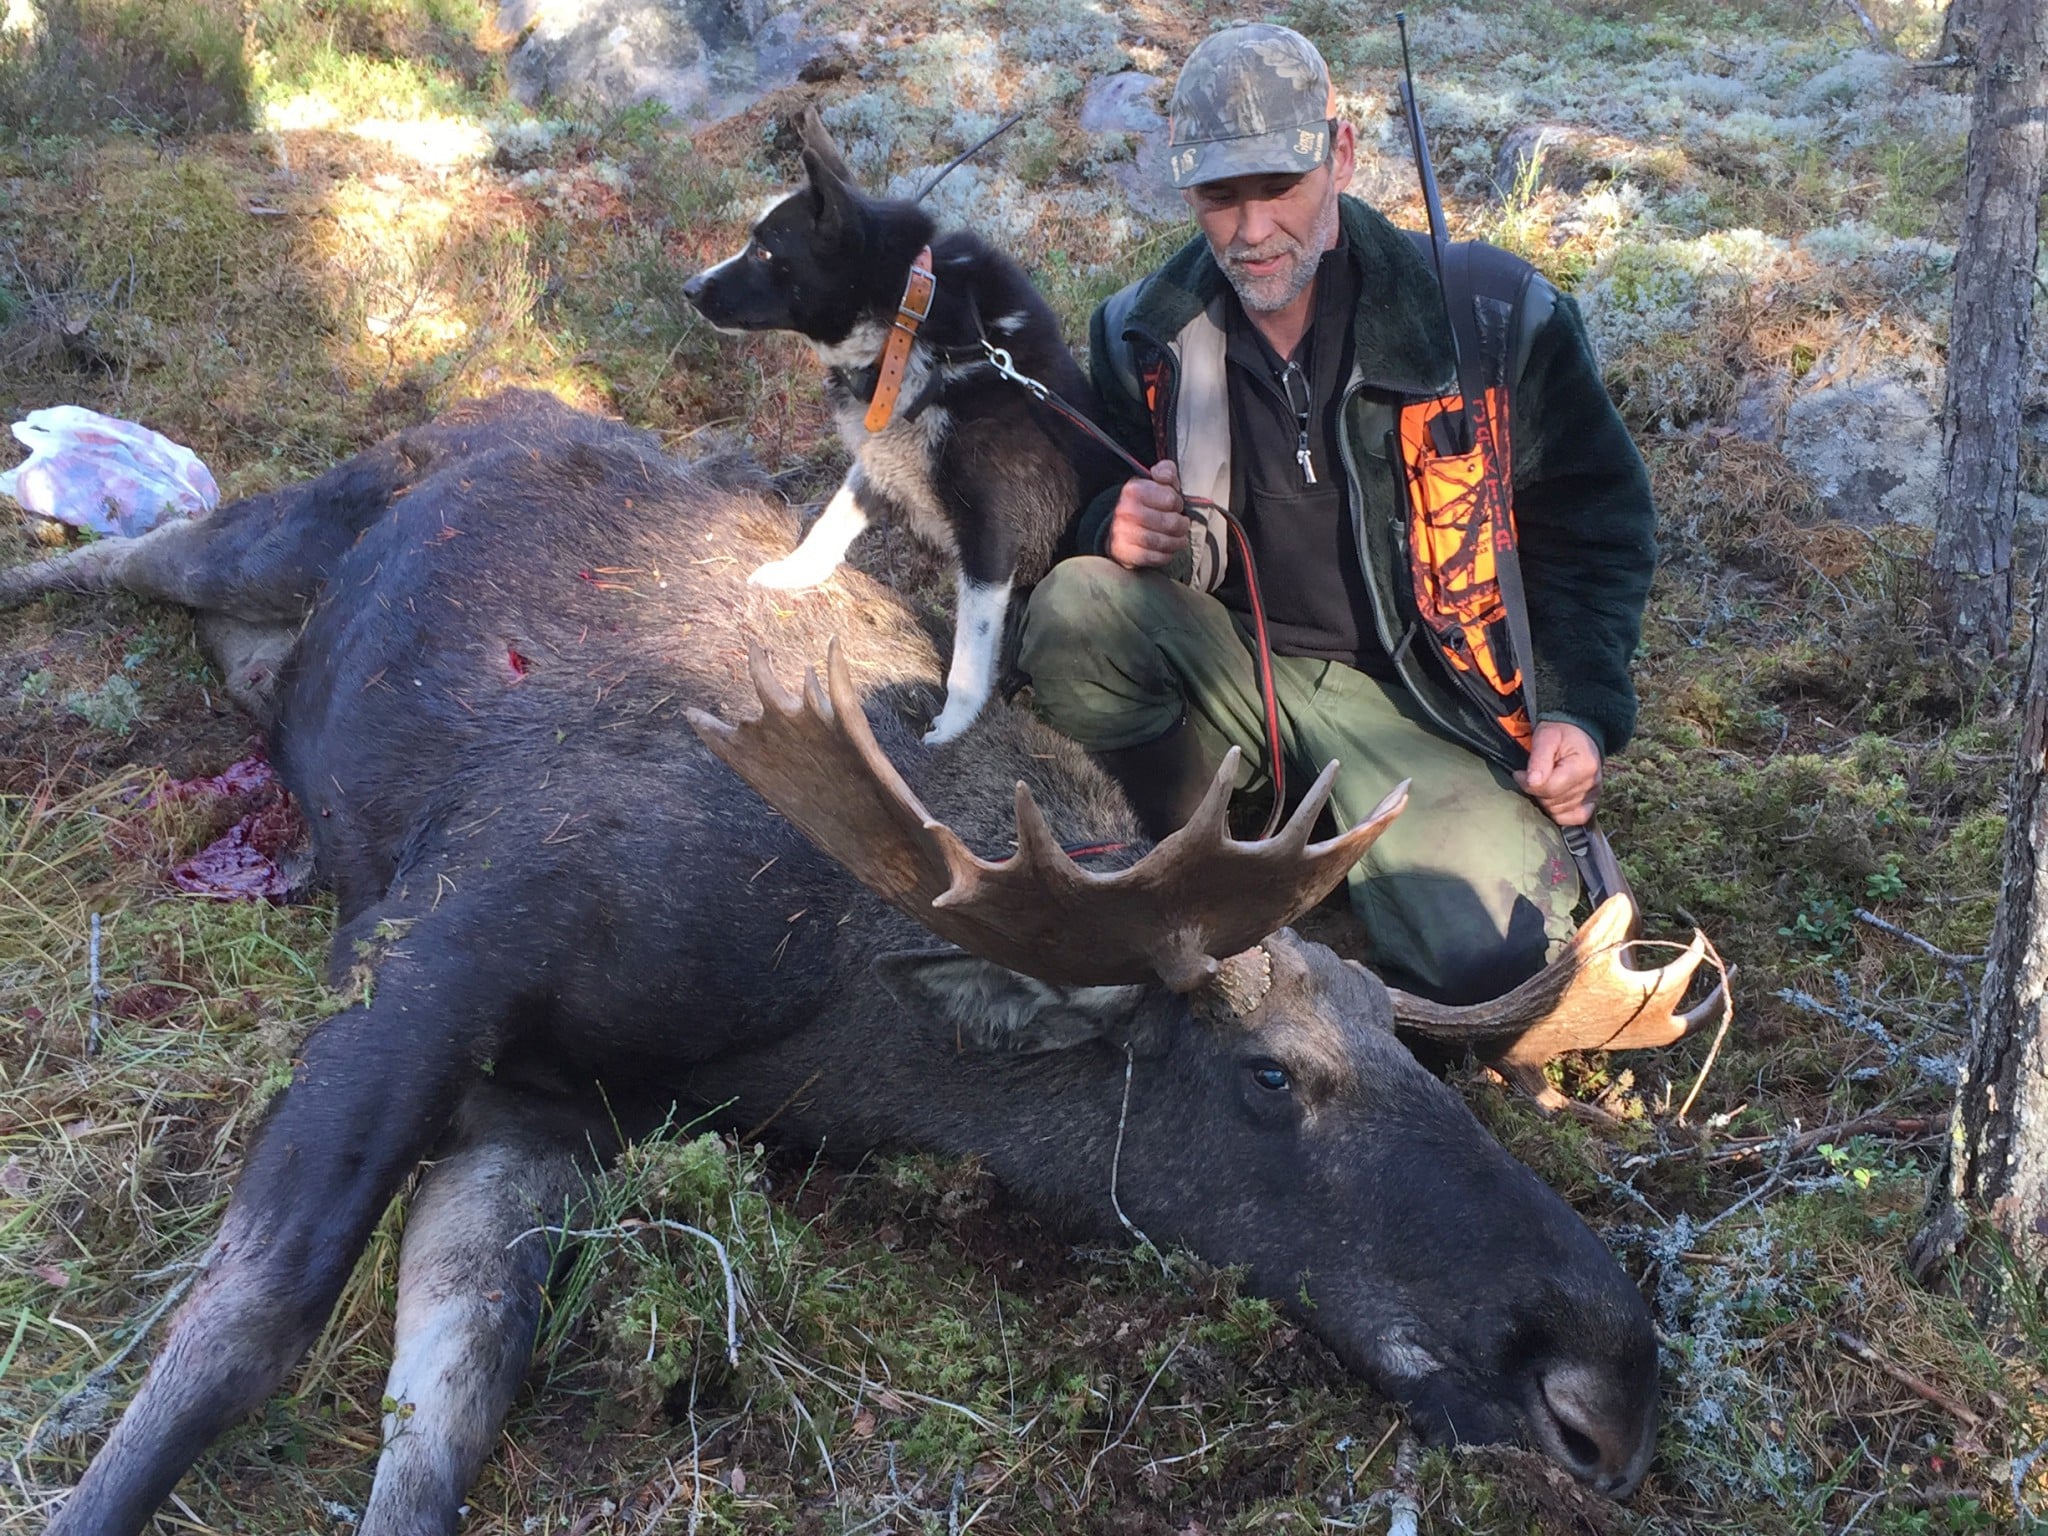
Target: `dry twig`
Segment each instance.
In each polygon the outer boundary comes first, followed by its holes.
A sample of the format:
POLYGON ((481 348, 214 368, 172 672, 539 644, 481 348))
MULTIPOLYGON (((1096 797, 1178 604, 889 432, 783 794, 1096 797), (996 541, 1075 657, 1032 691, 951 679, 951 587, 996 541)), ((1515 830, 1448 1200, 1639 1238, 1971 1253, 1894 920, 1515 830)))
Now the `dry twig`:
POLYGON ((1718 975, 1722 1004, 1721 1017, 1708 1052, 1692 1087, 1678 1110, 1677 1119, 1680 1124, 1684 1123, 1717 1059, 1733 1018, 1732 984, 1734 973, 1726 964, 1715 947, 1709 942, 1705 956, 1718 975))
POLYGON ((1892 51, 1865 7, 1857 0, 1843 0, 1844 4, 1855 16, 1873 45, 1885 52, 1892 51))
POLYGON ((1842 1329, 1834 1329, 1831 1336, 1836 1345, 1849 1355, 1877 1369, 1918 1396, 1940 1408, 1973 1431, 1981 1430, 1984 1422, 1980 1416, 1943 1391, 1882 1356, 1863 1339, 1842 1329))

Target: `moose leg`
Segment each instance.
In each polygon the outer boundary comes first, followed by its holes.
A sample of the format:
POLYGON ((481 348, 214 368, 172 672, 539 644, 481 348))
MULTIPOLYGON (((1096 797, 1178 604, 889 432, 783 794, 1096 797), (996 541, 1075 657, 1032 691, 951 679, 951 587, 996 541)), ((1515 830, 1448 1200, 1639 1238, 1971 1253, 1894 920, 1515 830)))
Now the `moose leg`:
POLYGON ((359 1536, 423 1536, 454 1531, 468 1489, 492 1446, 529 1363, 556 1241, 534 1228, 568 1224, 584 1193, 586 1162, 574 1154, 575 1139, 522 1132, 500 1111, 477 1134, 430 1167, 408 1211, 399 1275, 395 1354, 386 1391, 385 1443, 359 1536))
POLYGON ((171 601, 192 602, 178 591, 165 590, 172 576, 202 563, 218 528, 212 519, 185 519, 165 524, 135 539, 103 538, 57 555, 16 565, 0 572, 0 607, 15 606, 48 592, 65 591, 87 592, 129 590, 171 601))
POLYGON ((493 1049, 484 1036, 503 1019, 508 1002, 494 978, 506 969, 491 957, 465 954, 461 944, 428 944, 423 925, 413 930, 419 953, 443 956, 431 965, 392 953, 379 971, 373 1004, 349 1009, 324 1023, 305 1042, 292 1083, 279 1098, 256 1135, 222 1227, 192 1296, 180 1311, 141 1389, 49 1528, 53 1536, 133 1536, 210 1441, 275 1390, 322 1328, 372 1229, 399 1185, 447 1124, 475 1052, 493 1049))

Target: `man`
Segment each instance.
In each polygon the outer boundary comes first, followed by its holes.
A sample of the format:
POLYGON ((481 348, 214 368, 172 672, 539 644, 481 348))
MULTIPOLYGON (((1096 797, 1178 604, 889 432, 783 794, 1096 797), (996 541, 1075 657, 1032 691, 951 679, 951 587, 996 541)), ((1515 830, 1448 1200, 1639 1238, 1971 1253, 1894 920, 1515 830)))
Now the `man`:
POLYGON ((1345 191, 1354 175, 1355 141, 1314 45, 1285 27, 1248 23, 1213 34, 1190 55, 1172 98, 1168 164, 1201 233, 1161 269, 1106 301, 1093 316, 1091 369, 1111 431, 1153 469, 1096 499, 1079 521, 1080 557, 1058 565, 1032 598, 1021 657, 1042 717, 1092 751, 1124 786, 1155 837, 1185 820, 1229 744, 1263 765, 1267 736, 1250 638, 1250 592, 1219 524, 1182 492, 1227 506, 1244 526, 1265 607, 1290 783, 1341 761, 1333 805, 1346 824, 1366 814, 1399 779, 1412 780, 1409 808, 1351 874, 1350 895, 1383 977, 1411 991, 1457 1003, 1496 995, 1538 968, 1572 933, 1580 883, 1560 830, 1592 816, 1604 754, 1621 749, 1634 728, 1635 700, 1628 674, 1655 557, 1648 477, 1602 385, 1574 303, 1534 277, 1505 350, 1512 425, 1513 505, 1537 707, 1515 733, 1453 674, 1468 659, 1419 622, 1404 414, 1458 391, 1456 357, 1442 292, 1418 243, 1345 191))

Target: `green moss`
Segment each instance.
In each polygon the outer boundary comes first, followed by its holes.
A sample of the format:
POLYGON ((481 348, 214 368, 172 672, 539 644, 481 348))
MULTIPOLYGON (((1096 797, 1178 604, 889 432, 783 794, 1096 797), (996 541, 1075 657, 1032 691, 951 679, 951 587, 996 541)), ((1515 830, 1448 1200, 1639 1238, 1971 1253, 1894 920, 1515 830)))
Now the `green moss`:
POLYGON ((188 319, 205 300, 233 284, 237 268, 246 255, 250 221, 243 207, 242 189, 223 167, 194 156, 110 168, 80 232, 79 284, 99 294, 117 294, 127 308, 144 311, 161 324, 188 319))
POLYGON ((495 8, 476 0, 260 0, 248 29, 253 43, 251 95, 259 109, 270 116, 289 111, 302 118, 320 109, 342 120, 361 117, 414 118, 471 111, 495 98, 502 88, 497 61, 478 41, 495 8))

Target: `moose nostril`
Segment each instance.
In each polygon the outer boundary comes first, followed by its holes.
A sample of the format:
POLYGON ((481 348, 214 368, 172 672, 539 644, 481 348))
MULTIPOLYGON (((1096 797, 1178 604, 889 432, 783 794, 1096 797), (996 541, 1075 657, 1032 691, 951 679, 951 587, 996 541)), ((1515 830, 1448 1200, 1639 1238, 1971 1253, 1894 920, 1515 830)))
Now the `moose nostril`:
POLYGON ((1588 1436, 1560 1418, 1557 1425, 1561 1444, 1572 1467, 1583 1475, 1591 1474, 1598 1466, 1599 1452, 1597 1444, 1588 1436))
POLYGON ((1598 1392, 1588 1392, 1589 1384, 1581 1371, 1570 1367, 1545 1372, 1541 1385, 1540 1400, 1555 1455, 1579 1478, 1607 1492, 1606 1484, 1615 1480, 1614 1464, 1623 1458, 1609 1456, 1602 1426, 1598 1392))

